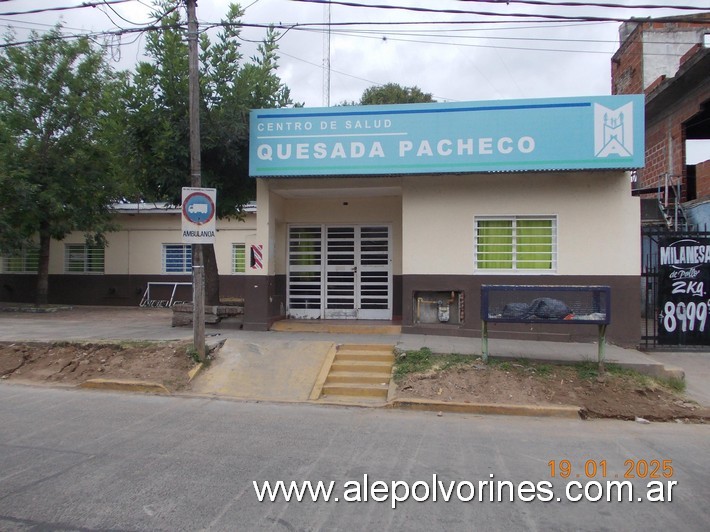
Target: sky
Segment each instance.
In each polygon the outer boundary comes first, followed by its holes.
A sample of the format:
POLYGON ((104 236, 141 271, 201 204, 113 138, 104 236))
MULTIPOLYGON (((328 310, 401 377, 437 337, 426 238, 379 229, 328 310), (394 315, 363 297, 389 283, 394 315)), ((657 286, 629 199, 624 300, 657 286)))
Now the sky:
MULTIPOLYGON (((516 14, 536 14, 615 18, 674 16, 694 13, 686 10, 581 6, 572 7, 529 5, 513 0, 509 3, 453 0, 350 0, 355 4, 397 6, 445 10, 475 11, 480 13, 422 13, 409 10, 360 7, 289 0, 243 0, 244 23, 301 25, 281 32, 279 43, 279 76, 290 89, 294 101, 313 107, 358 101, 366 88, 391 82, 410 87, 415 85, 438 101, 469 101, 576 96, 606 95, 611 93, 611 57, 618 47, 620 21, 542 21, 534 18, 512 17, 516 14), (329 18, 332 23, 329 39, 324 24, 329 18), (325 73, 328 56, 330 61, 330 83, 325 73), (494 18, 479 12, 499 13, 494 18), (360 22, 357 26, 339 24, 360 22)), ((108 6, 14 15, 4 13, 80 5, 81 0, 0 0, 0 32, 13 25, 18 39, 26 36, 31 28, 41 32, 61 20, 68 32, 106 31, 140 26, 150 21, 151 0, 130 0, 108 6)), ((117 68, 130 68, 141 56, 144 38, 133 34, 112 39, 109 53, 117 68)), ((710 0, 588 0, 587 4, 654 5, 692 6, 710 12, 710 0)), ((197 14, 201 24, 219 21, 225 14, 230 0, 198 0, 197 14)), ((264 28, 243 28, 243 55, 250 57, 265 33, 264 28)), ((97 4, 101 0, 82 0, 97 4)))

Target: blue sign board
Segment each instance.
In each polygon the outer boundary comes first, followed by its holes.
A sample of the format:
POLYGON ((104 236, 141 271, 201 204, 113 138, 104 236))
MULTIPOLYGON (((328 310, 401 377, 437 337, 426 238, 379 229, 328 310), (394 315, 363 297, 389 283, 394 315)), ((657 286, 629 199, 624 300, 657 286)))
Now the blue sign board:
POLYGON ((209 222, 213 219, 215 212, 215 206, 209 195, 201 191, 190 192, 186 197, 183 203, 183 214, 188 221, 197 225, 203 225, 209 222))
POLYGON ((620 169, 641 168, 644 164, 644 99, 642 95, 611 96, 479 102, 252 110, 250 119, 250 173, 251 177, 274 176, 374 175, 555 170, 620 169))

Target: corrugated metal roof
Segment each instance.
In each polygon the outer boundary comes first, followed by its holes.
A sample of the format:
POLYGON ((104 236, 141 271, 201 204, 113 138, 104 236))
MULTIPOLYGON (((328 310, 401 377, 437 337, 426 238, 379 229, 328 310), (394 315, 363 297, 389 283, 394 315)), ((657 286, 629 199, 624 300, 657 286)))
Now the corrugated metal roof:
MULTIPOLYGON (((181 210, 181 206, 177 205, 173 205, 166 202, 140 202, 136 203, 118 203, 111 205, 110 209, 115 213, 128 214, 180 214, 181 210)), ((256 213, 257 209, 257 205, 255 201, 251 201, 241 207, 241 212, 246 213, 256 213)))

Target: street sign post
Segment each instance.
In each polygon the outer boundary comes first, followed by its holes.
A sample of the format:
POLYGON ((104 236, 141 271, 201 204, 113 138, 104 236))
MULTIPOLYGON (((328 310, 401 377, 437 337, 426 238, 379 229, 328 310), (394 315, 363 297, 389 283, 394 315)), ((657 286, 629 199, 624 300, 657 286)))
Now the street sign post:
POLYGON ((204 361, 205 353, 204 294, 205 276, 201 246, 203 244, 214 244, 216 237, 216 189, 211 188, 183 187, 182 192, 182 242, 188 244, 192 244, 193 272, 193 327, 194 345, 200 360, 204 361))

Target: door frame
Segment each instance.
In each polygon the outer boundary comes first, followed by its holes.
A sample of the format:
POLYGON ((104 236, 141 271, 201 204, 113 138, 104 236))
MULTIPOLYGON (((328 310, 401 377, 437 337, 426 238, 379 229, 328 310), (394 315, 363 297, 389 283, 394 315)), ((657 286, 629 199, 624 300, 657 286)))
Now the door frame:
MULTIPOLYGON (((392 266, 393 241, 392 222, 380 223, 287 223, 286 240, 286 268, 287 272, 286 287, 287 314, 289 318, 300 319, 358 319, 391 320, 393 313, 393 270, 392 266), (291 302, 292 274, 303 271, 291 266, 291 231, 293 227, 320 228, 320 303, 319 308, 307 308, 291 309, 291 302), (341 227, 354 228, 354 260, 356 269, 354 279, 354 308, 351 314, 346 309, 327 309, 327 274, 328 270, 327 259, 327 238, 328 228, 341 227), (373 228, 376 227, 387 227, 387 268, 362 264, 362 228, 373 228), (363 272, 375 272, 379 270, 386 269, 387 281, 387 309, 362 309, 363 272)), ((336 271, 338 267, 332 267, 332 271, 336 271)), ((314 267, 309 271, 315 271, 314 267)))

